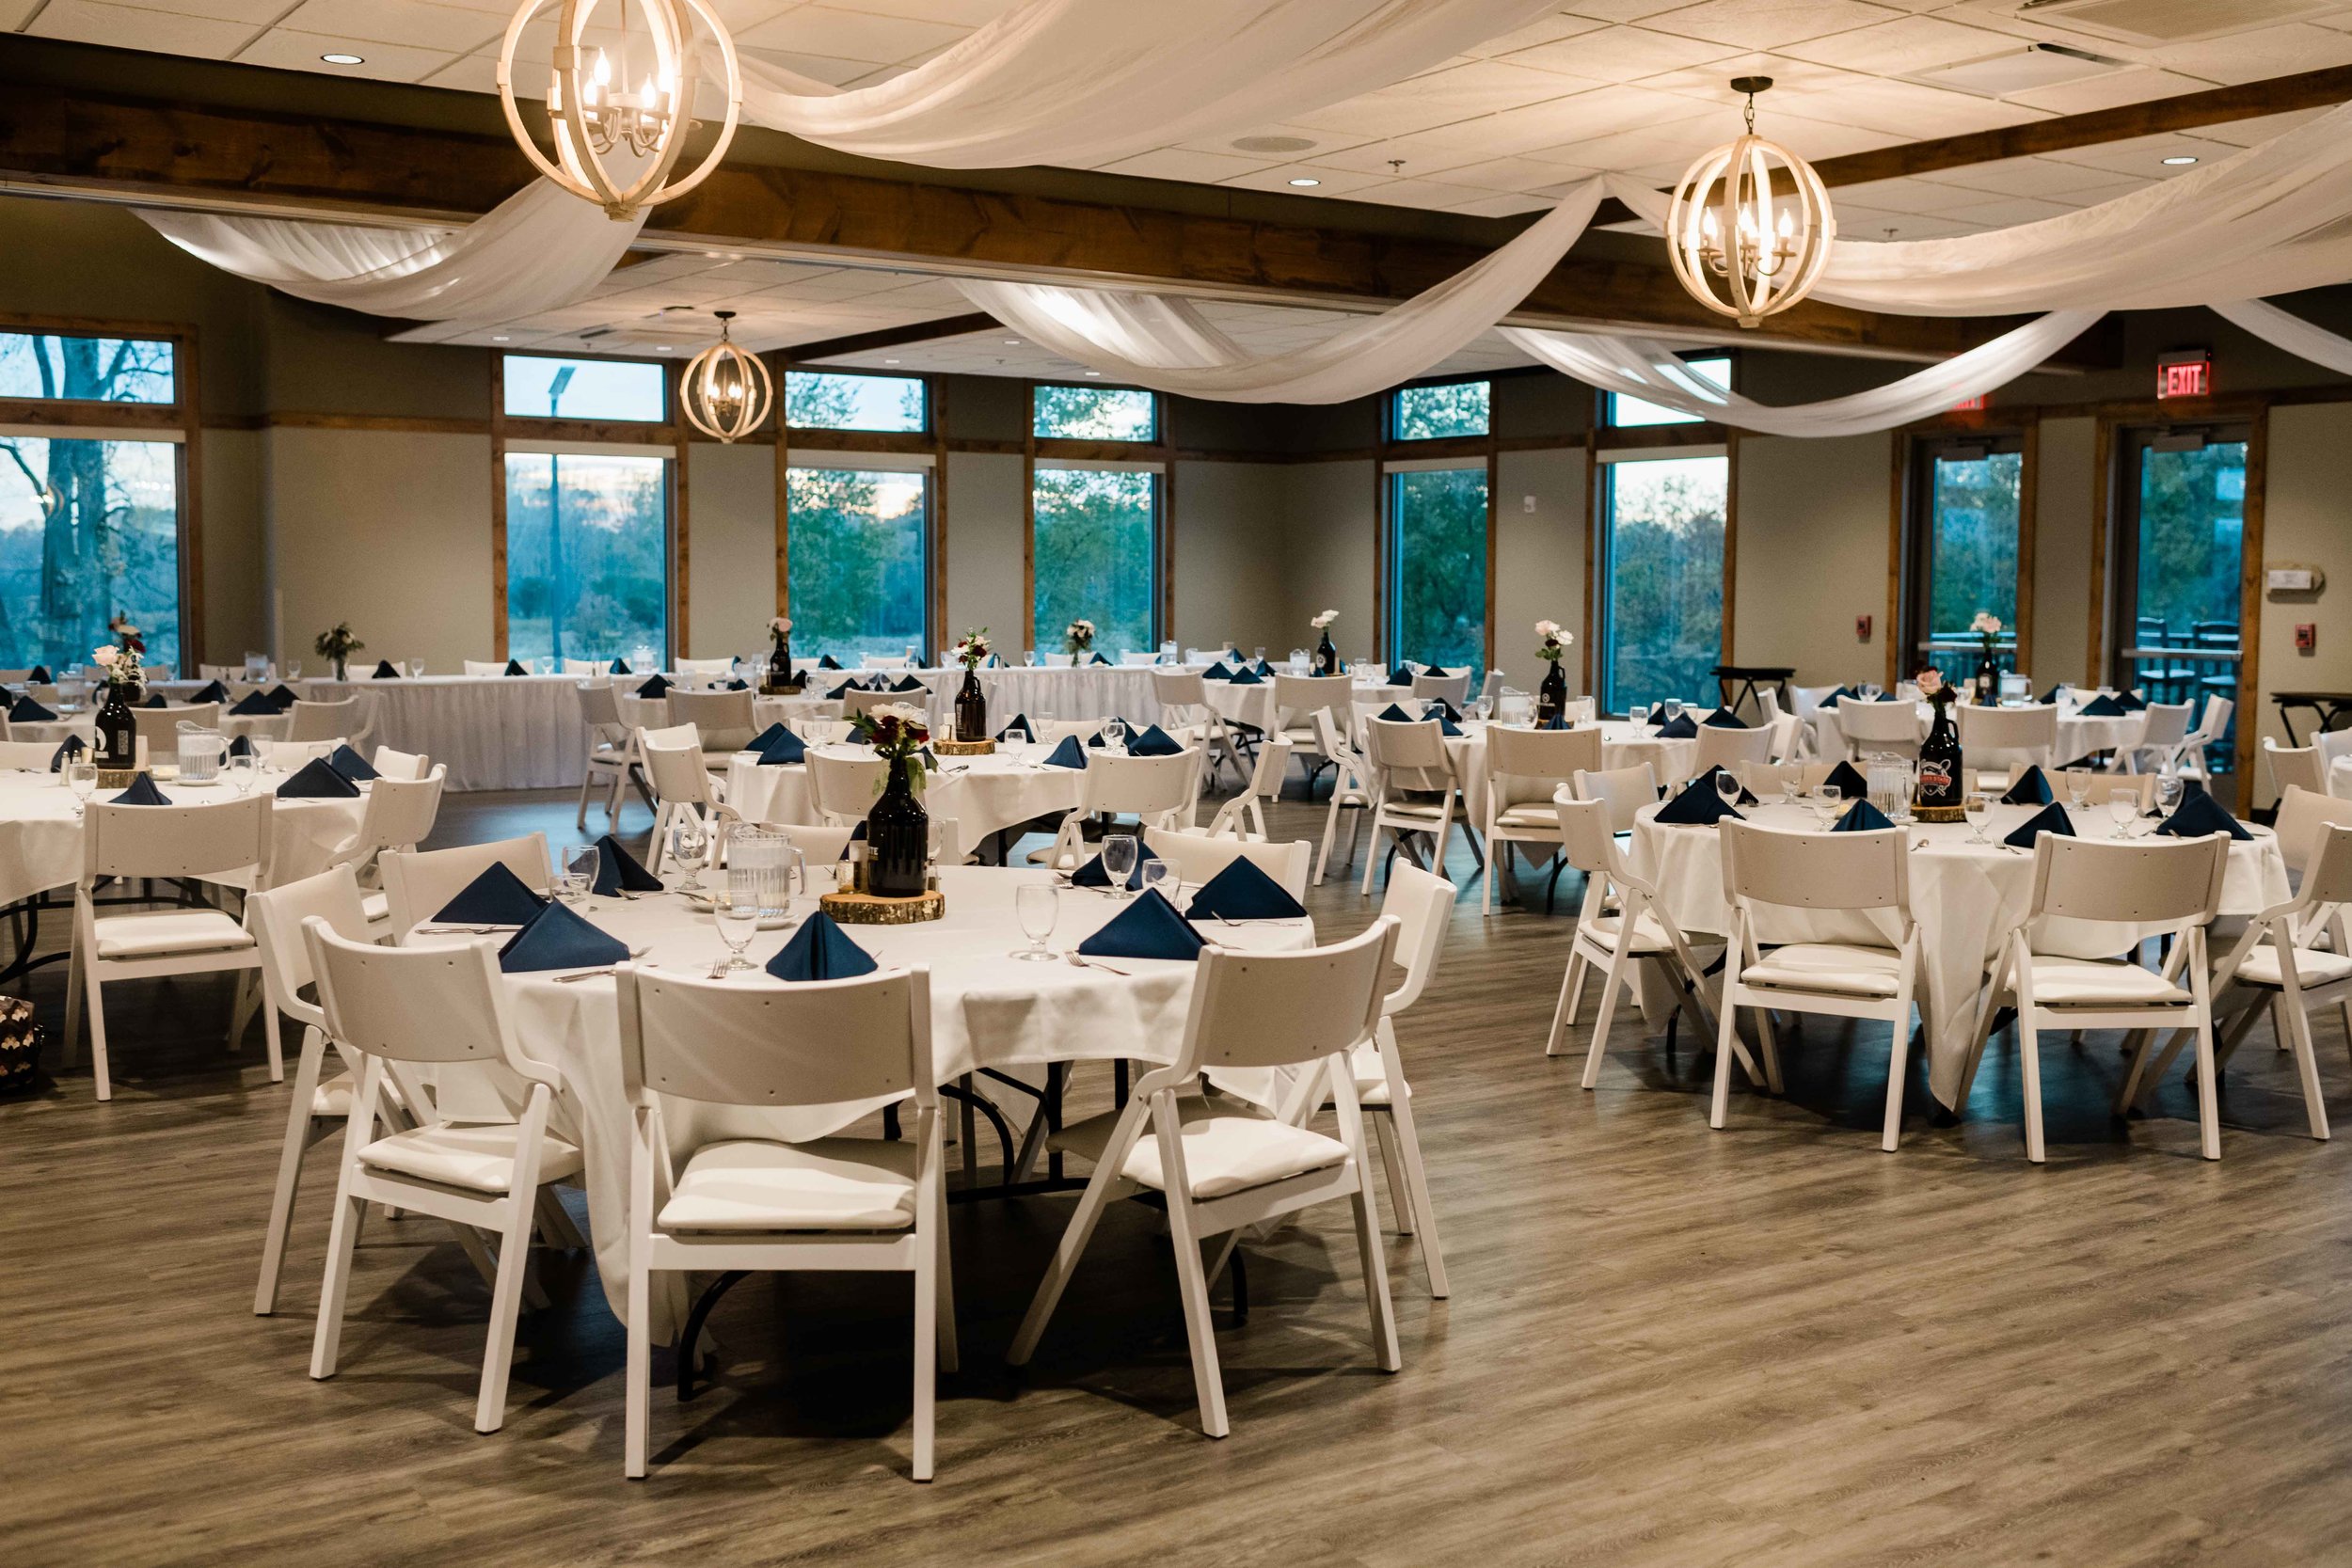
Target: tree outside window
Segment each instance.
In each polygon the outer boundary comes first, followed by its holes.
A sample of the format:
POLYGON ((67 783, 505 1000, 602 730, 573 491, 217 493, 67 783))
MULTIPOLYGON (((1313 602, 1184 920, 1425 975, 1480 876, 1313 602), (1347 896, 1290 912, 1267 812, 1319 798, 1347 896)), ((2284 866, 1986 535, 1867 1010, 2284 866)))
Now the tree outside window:
POLYGON ((1039 649, 1059 649, 1064 628, 1076 619, 1090 619, 1097 626, 1096 647, 1109 656, 1156 647, 1158 475, 1145 470, 1042 467, 1036 471, 1033 497, 1034 636, 1039 649))
POLYGON ((1484 464, 1473 467, 1402 471, 1390 475, 1394 596, 1391 646, 1393 656, 1451 670, 1470 668, 1475 682, 1483 677, 1486 635, 1488 485, 1484 464))
POLYGON ((1616 462, 1603 469, 1606 580, 1603 698, 1612 712, 1669 698, 1696 702, 1712 689, 1711 668, 1722 660, 1727 458, 1708 457, 1616 462))

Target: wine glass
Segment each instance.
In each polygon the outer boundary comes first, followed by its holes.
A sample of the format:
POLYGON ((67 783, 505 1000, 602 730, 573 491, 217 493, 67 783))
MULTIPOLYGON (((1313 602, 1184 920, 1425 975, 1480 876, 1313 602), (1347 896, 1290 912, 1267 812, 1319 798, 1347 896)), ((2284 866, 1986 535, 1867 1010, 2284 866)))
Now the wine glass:
POLYGON ((413 677, 422 677, 426 673, 425 662, 421 658, 413 658, 408 661, 409 673, 413 677))
POLYGON ((1126 740, 1126 727, 1124 720, 1115 715, 1104 722, 1104 731, 1108 745, 1113 748, 1123 748, 1126 740))
POLYGON ((1726 809, 1735 806, 1741 789, 1740 780, 1729 768, 1719 767, 1714 778, 1715 788, 1726 809))
POLYGON ((2115 790, 2108 793, 2107 809, 2114 828, 2110 837, 2121 839, 2130 837, 2127 829, 2139 811, 2139 798, 2137 790, 2115 790))
POLYGON ((713 892, 712 908, 714 923, 729 957, 712 971, 714 979, 734 971, 755 968, 743 955, 756 935, 759 918, 759 894, 747 879, 739 886, 731 877, 729 887, 713 892))
POLYGON ((672 821, 669 842, 673 856, 685 868, 685 876, 678 885, 678 891, 688 893, 704 891, 698 875, 710 840, 707 831, 700 816, 691 810, 680 812, 672 821))
POLYGON ((1865 701, 1875 702, 1883 693, 1883 687, 1876 682, 1863 682, 1860 687, 1860 692, 1865 701))
POLYGON ((599 869, 600 853, 594 845, 566 847, 563 852, 563 872, 567 902, 585 905, 599 869))
POLYGON ((1991 816, 1991 801, 1987 795, 1979 791, 1967 793, 1963 799, 1963 814, 1971 829, 1970 843, 1985 844, 1984 829, 1991 816))
POLYGON ((1825 828, 1838 817, 1842 804, 1842 786, 1825 782, 1818 786, 1816 809, 1825 828))
POLYGON ((2071 769, 2065 773, 2065 782, 2071 809, 2074 812, 2084 812, 2088 807, 2092 776, 2085 769, 2071 769))
POLYGON ((1056 956, 1046 945, 1058 918, 1058 891, 1051 882, 1032 882, 1017 887, 1015 894, 1016 913, 1019 925, 1031 942, 1029 948, 1015 951, 1010 957, 1026 961, 1049 961, 1056 956))
POLYGON ((240 799, 248 796, 256 781, 256 759, 247 753, 227 757, 225 765, 226 779, 240 799))
POLYGON ((1142 892, 1160 891, 1165 897, 1167 886, 1171 880, 1173 868, 1167 861, 1155 858, 1142 863, 1136 872, 1142 892))
POLYGON ((302 675, 303 665, 300 659, 293 659, 288 661, 286 668, 288 680, 299 680, 302 675))
POLYGON ((1683 711, 1683 703, 1678 699, 1669 698, 1664 700, 1661 705, 1663 710, 1664 721, 1670 723, 1680 717, 1683 711))
POLYGON ((80 819, 97 786, 97 768, 93 761, 88 760, 87 754, 70 761, 65 769, 69 787, 74 798, 73 816, 80 819))
POLYGON ((2185 790, 2185 781, 2178 773, 2168 769, 2159 773, 2155 786, 2155 799, 2158 809, 2165 817, 2170 817, 2181 803, 2185 790))
POLYGON ((1124 897, 1128 880, 1136 866, 1138 847, 1137 839, 1132 834, 1109 834, 1102 842, 1101 858, 1114 895, 1124 897))

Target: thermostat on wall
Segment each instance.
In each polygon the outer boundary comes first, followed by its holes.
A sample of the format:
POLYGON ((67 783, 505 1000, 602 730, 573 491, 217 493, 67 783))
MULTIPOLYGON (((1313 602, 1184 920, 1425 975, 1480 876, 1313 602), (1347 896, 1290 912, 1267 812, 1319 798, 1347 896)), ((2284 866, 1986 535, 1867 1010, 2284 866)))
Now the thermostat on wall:
POLYGON ((2323 571, 2315 567, 2288 564, 2267 566, 2265 573, 2265 588, 2272 593, 2317 593, 2325 588, 2325 576, 2323 571))

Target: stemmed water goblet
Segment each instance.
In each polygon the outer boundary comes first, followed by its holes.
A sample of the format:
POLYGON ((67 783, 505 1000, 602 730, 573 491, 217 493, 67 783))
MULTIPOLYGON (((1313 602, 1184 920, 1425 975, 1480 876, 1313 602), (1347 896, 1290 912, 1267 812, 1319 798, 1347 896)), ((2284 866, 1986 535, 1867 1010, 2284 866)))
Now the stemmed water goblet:
POLYGON ((1058 890, 1050 882, 1031 882, 1015 889, 1016 918, 1031 944, 1028 948, 1014 951, 1009 957, 1025 961, 1050 961, 1055 956, 1046 944, 1057 922, 1059 903, 1058 890))
POLYGON ((74 798, 73 814, 77 820, 82 817, 97 785, 97 766, 86 756, 69 761, 65 769, 68 785, 74 798))
POLYGON ((1987 795, 1979 790, 1965 795, 1963 799, 1963 815, 1971 829, 1970 843, 1982 844, 1989 842, 1984 838, 1984 829, 1990 817, 1991 800, 1987 795))
POLYGON ((677 891, 690 894, 705 891, 698 875, 708 847, 708 832, 699 816, 690 810, 679 812, 671 824, 669 842, 673 857, 685 870, 685 876, 677 885, 677 891))
POLYGON ((1107 834, 1102 842, 1101 858, 1113 895, 1121 898, 1126 896, 1128 880, 1137 863, 1138 841, 1133 834, 1107 834))

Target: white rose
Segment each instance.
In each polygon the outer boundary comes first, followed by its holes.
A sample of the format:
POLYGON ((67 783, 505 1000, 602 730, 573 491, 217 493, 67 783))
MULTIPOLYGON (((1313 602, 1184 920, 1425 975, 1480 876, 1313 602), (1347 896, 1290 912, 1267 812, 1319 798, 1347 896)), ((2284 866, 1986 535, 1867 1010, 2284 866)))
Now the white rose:
POLYGON ((108 645, 97 648, 93 652, 93 659, 101 667, 110 669, 117 663, 120 652, 116 646, 108 645))
POLYGON ((928 727, 928 714, 924 709, 904 704, 878 705, 872 711, 879 717, 897 719, 903 723, 928 727))
POLYGON ((788 635, 792 627, 793 622, 788 617, 777 617, 771 620, 770 628, 773 634, 788 635))

